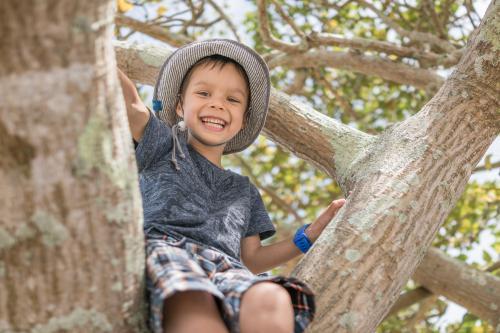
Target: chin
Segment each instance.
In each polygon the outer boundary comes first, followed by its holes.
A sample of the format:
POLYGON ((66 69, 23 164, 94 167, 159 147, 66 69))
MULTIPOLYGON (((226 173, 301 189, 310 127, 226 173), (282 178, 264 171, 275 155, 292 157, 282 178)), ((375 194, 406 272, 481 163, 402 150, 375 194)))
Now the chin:
POLYGON ((210 139, 203 135, 204 136, 201 136, 197 134, 191 134, 193 139, 197 141, 203 145, 210 147, 216 147, 224 145, 228 142, 231 138, 227 140, 223 141, 224 140, 218 140, 210 139))

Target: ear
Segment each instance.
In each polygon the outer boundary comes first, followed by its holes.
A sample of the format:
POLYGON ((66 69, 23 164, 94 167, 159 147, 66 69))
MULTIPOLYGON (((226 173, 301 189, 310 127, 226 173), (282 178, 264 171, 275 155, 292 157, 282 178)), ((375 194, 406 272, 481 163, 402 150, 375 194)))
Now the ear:
POLYGON ((176 105, 176 113, 179 117, 183 118, 183 112, 181 104, 181 102, 179 99, 176 105))
POLYGON ((248 121, 249 115, 249 114, 251 111, 251 109, 247 109, 243 116, 242 126, 241 129, 244 129, 246 126, 248 121))

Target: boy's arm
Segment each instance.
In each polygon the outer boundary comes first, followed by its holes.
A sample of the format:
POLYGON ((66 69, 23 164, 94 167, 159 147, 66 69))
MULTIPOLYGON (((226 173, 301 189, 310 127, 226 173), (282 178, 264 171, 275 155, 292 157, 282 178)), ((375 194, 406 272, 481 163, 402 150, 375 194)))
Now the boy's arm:
MULTIPOLYGON (((241 256, 242 260, 252 273, 257 274, 264 272, 283 264, 302 253, 297 247, 293 241, 293 237, 267 246, 261 246, 259 235, 242 238, 241 249, 241 256)), ((345 202, 345 198, 333 201, 319 217, 319 218, 308 227, 304 231, 308 238, 313 242, 319 237, 324 228, 328 225, 335 215, 345 202)))
POLYGON ((259 235, 253 235, 242 239, 241 250, 241 257, 243 262, 253 274, 260 274, 280 265, 292 259, 302 253, 293 242, 292 238, 266 246, 261 246, 261 243, 259 235))
POLYGON ((127 111, 127 115, 129 123, 130 130, 133 137, 135 141, 140 141, 147 123, 150 117, 150 113, 140 98, 135 86, 131 80, 117 67, 118 75, 122 89, 127 111))

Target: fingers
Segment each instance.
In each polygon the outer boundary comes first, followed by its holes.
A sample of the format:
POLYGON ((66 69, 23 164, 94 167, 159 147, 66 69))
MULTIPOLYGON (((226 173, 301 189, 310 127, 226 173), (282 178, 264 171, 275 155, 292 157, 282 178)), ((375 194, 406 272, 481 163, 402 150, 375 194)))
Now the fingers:
MULTIPOLYGON (((345 204, 346 200, 345 198, 340 198, 342 199, 337 199, 332 201, 330 205, 330 207, 337 209, 341 208, 344 204, 345 204)), ((347 196, 350 196, 352 194, 352 190, 350 191, 349 191, 347 196)))
POLYGON ((345 199, 338 199, 331 202, 331 203, 320 215, 317 220, 320 224, 328 224, 337 213, 340 208, 344 205, 345 201, 345 199))
POLYGON ((345 204, 346 200, 343 198, 335 200, 330 204, 330 207, 334 209, 334 210, 338 210, 339 209, 345 204))

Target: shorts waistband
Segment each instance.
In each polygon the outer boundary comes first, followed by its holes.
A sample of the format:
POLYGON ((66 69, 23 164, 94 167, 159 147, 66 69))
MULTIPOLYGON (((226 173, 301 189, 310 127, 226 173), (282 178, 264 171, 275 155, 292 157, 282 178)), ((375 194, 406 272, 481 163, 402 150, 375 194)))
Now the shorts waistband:
POLYGON ((217 252, 227 257, 232 261, 242 264, 241 261, 227 254, 221 250, 210 245, 205 244, 199 241, 183 235, 175 231, 170 230, 168 231, 163 231, 154 226, 150 226, 145 233, 147 237, 152 235, 152 238, 156 238, 171 237, 178 241, 185 239, 189 242, 197 245, 203 248, 212 250, 217 252))

